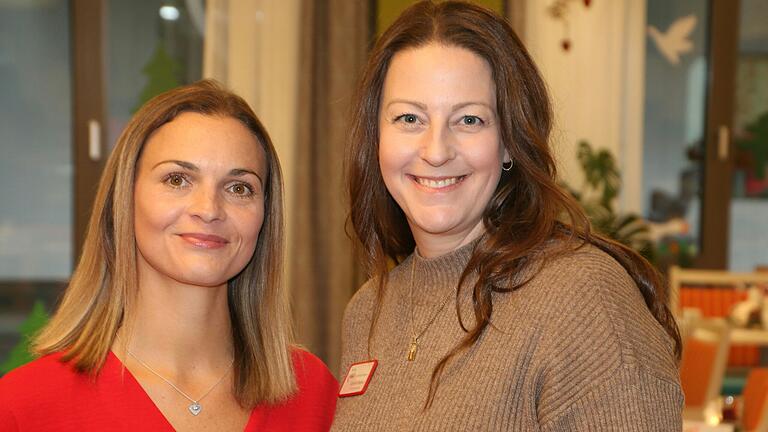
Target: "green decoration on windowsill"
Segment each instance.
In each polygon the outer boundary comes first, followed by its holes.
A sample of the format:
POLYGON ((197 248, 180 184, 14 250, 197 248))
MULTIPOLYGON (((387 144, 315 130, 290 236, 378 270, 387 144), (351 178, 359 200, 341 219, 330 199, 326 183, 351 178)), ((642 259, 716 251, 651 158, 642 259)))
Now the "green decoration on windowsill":
POLYGON ((756 178, 761 179, 766 179, 766 167, 768 164, 768 112, 765 112, 752 122, 745 127, 750 137, 745 139, 737 140, 736 145, 742 150, 749 153, 754 163, 754 169, 753 173, 756 178))
POLYGON ((145 103, 155 96, 179 86, 178 74, 180 69, 179 65, 168 53, 163 46, 161 41, 158 45, 149 61, 142 70, 148 80, 139 97, 139 105, 133 110, 135 111, 145 103))
POLYGON ((48 315, 41 300, 37 300, 34 305, 32 311, 25 321, 19 327, 21 338, 20 342, 14 347, 9 356, 0 366, 0 373, 4 374, 35 359, 34 355, 29 350, 32 338, 45 326, 49 319, 48 315))

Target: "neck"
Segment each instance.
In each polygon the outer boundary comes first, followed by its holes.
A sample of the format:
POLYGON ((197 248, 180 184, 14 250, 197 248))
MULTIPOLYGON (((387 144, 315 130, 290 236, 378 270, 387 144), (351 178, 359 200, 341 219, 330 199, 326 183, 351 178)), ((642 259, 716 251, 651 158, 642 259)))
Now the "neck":
POLYGON ((479 237, 484 233, 484 229, 482 221, 473 228, 473 229, 454 234, 433 234, 411 229, 413 234, 419 256, 426 258, 435 258, 450 253, 470 243, 479 237))
POLYGON ((120 331, 115 353, 121 358, 126 348, 143 361, 170 370, 218 369, 231 361, 233 349, 232 345, 231 324, 228 307, 226 283, 219 287, 204 287, 184 285, 175 281, 161 280, 149 280, 140 276, 138 294, 135 303, 127 315, 126 323, 120 331))

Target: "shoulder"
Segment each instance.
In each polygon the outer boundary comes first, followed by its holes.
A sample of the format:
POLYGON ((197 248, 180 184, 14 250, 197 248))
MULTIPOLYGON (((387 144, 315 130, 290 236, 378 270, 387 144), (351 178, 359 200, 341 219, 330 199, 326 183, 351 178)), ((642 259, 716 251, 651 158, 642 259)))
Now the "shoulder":
POLYGON ((301 386, 303 384, 319 383, 322 385, 336 385, 336 380, 330 372, 325 363, 313 354, 301 348, 294 348, 291 354, 294 370, 296 375, 297 383, 301 386))
POLYGON ((51 354, 37 359, 6 374, 0 381, 0 430, 14 430, 13 424, 35 413, 39 413, 41 409, 52 409, 57 405, 62 405, 62 401, 58 396, 59 392, 71 387, 82 378, 65 363, 60 361, 61 354, 51 354))
POLYGON ((367 351, 367 341, 373 318, 378 295, 378 281, 375 279, 370 279, 355 293, 348 303, 345 310, 342 321, 341 336, 341 344, 342 352, 339 373, 340 377, 344 376, 350 364, 353 360, 359 358, 363 353, 367 351))
MULTIPOLYGON (((590 244, 586 244, 574 249, 566 249, 546 261, 537 277, 548 279, 554 282, 561 282, 561 284, 553 285, 553 289, 565 286, 595 286, 599 284, 618 285, 623 289, 636 289, 633 281, 625 269, 612 257, 600 249, 590 244)), ((563 293, 571 292, 573 290, 567 289, 563 293)))
POLYGON ((536 295, 545 296, 546 300, 541 306, 551 309, 558 314, 562 313, 562 305, 571 305, 570 309, 573 313, 566 317, 576 319, 586 318, 585 311, 581 313, 574 306, 579 305, 588 305, 592 308, 608 314, 614 319, 622 320, 622 313, 631 310, 648 312, 648 317, 652 318, 638 287, 625 268, 607 253, 592 245, 585 245, 576 249, 567 250, 543 262, 530 283, 536 295))
POLYGON ((528 283, 510 297, 519 297, 510 312, 522 313, 530 320, 535 321, 542 334, 539 356, 543 373, 540 377, 540 411, 552 414, 567 409, 582 398, 599 391, 619 374, 627 378, 633 386, 640 386, 651 395, 655 390, 647 383, 654 383, 658 387, 671 388, 679 392, 679 378, 672 340, 650 312, 638 287, 623 266, 607 253, 592 245, 585 245, 579 248, 565 251, 540 262, 540 267, 532 269, 535 273, 528 283))
POLYGON ((307 351, 295 346, 291 353, 298 390, 293 396, 283 403, 258 407, 253 411, 251 421, 247 430, 288 430, 325 431, 329 430, 335 411, 338 389, 338 385, 335 379, 322 361, 307 351))
POLYGON ((0 380, 0 400, 4 403, 8 401, 8 397, 12 397, 13 401, 27 394, 39 397, 41 388, 37 384, 45 384, 44 388, 53 388, 54 385, 59 386, 64 384, 68 381, 78 378, 78 374, 71 369, 67 364, 61 361, 61 354, 56 353, 44 356, 11 371, 5 375, 0 380))
POLYGON ((368 279, 355 293, 349 301, 346 306, 343 319, 346 328, 348 324, 356 324, 370 319, 375 305, 377 294, 377 280, 373 279, 368 279))
POLYGON ((413 254, 396 265, 383 275, 376 275, 367 280, 353 295, 347 304, 344 314, 344 328, 354 325, 369 323, 373 316, 373 313, 379 300, 383 302, 387 301, 396 295, 398 288, 409 283, 412 266, 413 254), (384 283, 384 287, 379 287, 383 278, 384 283))
POLYGON ((292 353, 292 358, 295 375, 298 387, 299 396, 301 399, 324 400, 335 400, 338 390, 338 384, 336 380, 322 360, 309 352, 299 348, 295 348, 292 353))
POLYGON ((380 294, 380 276, 369 278, 353 295, 347 304, 344 314, 344 327, 347 328, 351 325, 356 326, 360 324, 370 323, 377 302, 380 296, 389 296, 393 290, 396 291, 398 286, 403 283, 403 278, 408 277, 405 273, 410 267, 410 261, 410 257, 387 272, 383 277, 385 279, 386 287, 380 294))
POLYGON ((649 310, 639 288, 624 267, 607 253, 592 245, 586 245, 548 260, 532 280, 529 294, 541 308, 540 315, 545 322, 550 358, 564 360, 559 366, 571 377, 577 376, 578 363, 583 362, 585 378, 591 361, 603 364, 606 377, 621 367, 634 367, 643 368, 644 372, 671 382, 678 382, 678 376, 673 341, 649 310), (566 359, 574 355, 581 360, 574 363, 566 359))

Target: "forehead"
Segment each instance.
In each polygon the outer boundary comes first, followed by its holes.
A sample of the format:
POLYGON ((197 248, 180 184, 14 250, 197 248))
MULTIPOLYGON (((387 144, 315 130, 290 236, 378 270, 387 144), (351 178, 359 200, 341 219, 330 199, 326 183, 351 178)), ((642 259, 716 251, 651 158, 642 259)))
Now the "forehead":
POLYGON ((424 46, 406 49, 398 52, 393 56, 386 76, 382 93, 382 102, 394 98, 406 98, 428 103, 460 103, 470 101, 483 102, 495 107, 496 86, 493 80, 491 68, 484 58, 465 48, 435 43, 431 43, 424 46))
POLYGON ((266 154, 264 148, 251 131, 239 120, 231 117, 206 115, 194 112, 184 112, 152 133, 143 147, 140 163, 161 160, 183 160, 210 166, 245 164, 262 170, 266 170, 266 154))

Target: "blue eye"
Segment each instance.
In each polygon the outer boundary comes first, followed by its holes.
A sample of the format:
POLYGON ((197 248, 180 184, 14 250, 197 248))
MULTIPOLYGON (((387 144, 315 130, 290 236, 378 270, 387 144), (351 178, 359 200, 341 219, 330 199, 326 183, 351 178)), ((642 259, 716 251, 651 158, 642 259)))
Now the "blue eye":
POLYGON ((461 122, 463 125, 472 126, 485 123, 483 121, 483 120, 476 116, 472 115, 469 115, 462 117, 461 122))
POLYGON ((395 117, 394 121, 395 123, 399 122, 404 123, 409 125, 413 125, 419 123, 419 118, 415 115, 406 113, 395 117))

